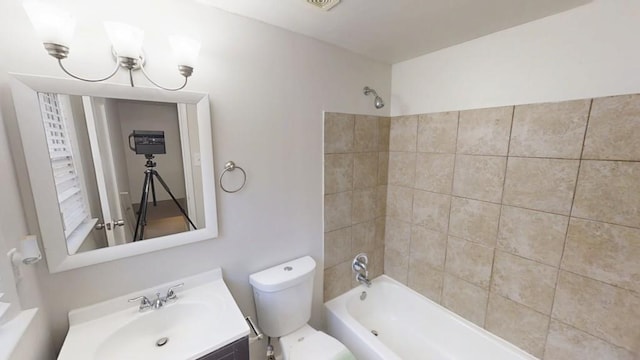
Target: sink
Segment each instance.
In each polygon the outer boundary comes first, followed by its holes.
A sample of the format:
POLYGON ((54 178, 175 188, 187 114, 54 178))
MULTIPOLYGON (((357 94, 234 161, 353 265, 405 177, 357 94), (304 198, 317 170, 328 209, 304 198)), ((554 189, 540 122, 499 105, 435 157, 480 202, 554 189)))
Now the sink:
POLYGON ((222 278, 220 268, 197 276, 176 281, 79 309, 73 310, 69 313, 70 327, 58 359, 92 359, 101 360, 124 359, 151 359, 162 360, 197 359, 225 345, 248 335, 249 328, 222 278), (159 291, 162 295, 171 286, 183 281, 184 285, 177 293, 178 298, 175 302, 166 304, 161 309, 138 312, 138 304, 127 303, 127 299, 143 295, 150 295, 159 291))

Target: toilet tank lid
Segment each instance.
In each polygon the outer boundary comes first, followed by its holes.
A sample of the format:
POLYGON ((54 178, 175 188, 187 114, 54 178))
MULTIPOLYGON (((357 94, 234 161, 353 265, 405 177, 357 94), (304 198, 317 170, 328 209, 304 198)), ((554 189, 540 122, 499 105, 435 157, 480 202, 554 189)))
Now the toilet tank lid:
POLYGON ((305 256, 267 269, 250 275, 250 284, 255 288, 261 291, 270 292, 278 291, 295 285, 307 279, 308 275, 313 274, 316 263, 310 256, 305 256))

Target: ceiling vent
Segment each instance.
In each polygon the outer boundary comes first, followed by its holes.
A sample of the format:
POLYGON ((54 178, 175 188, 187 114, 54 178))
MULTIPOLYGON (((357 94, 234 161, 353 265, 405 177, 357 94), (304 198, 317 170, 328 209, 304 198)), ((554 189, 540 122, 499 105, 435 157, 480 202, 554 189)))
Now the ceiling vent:
POLYGON ((340 3, 340 0, 307 0, 308 3, 313 5, 323 10, 328 11, 332 8, 340 3))

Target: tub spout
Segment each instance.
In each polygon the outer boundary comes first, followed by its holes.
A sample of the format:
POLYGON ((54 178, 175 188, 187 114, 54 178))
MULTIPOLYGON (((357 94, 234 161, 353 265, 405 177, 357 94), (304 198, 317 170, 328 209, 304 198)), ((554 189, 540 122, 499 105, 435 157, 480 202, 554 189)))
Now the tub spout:
POLYGON ((368 287, 372 286, 371 285, 371 281, 363 274, 359 273, 356 277, 357 281, 362 284, 366 285, 368 287))

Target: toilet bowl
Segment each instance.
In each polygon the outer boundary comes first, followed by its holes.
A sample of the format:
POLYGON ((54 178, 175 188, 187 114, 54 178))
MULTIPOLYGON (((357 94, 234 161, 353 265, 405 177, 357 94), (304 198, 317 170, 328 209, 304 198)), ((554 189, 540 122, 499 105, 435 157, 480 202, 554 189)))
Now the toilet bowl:
POLYGON ((341 342, 321 331, 316 330, 308 325, 304 325, 303 327, 290 334, 280 338, 280 343, 283 353, 284 360, 356 360, 353 355, 341 342))
POLYGON ((305 256, 250 275, 250 282, 252 286, 256 305, 258 323, 264 333, 271 338, 279 338, 284 360, 356 360, 347 348, 337 340, 321 331, 315 329, 306 323, 310 320, 313 289, 313 279, 316 263, 311 257, 305 256))

